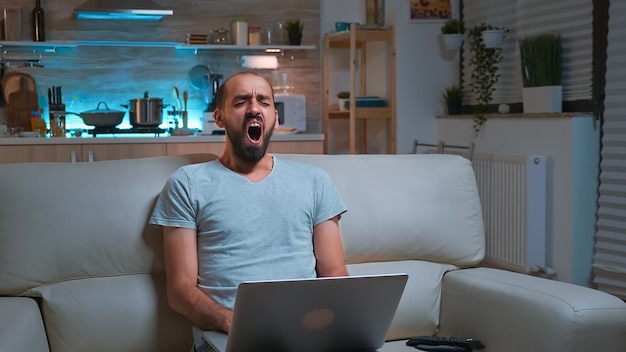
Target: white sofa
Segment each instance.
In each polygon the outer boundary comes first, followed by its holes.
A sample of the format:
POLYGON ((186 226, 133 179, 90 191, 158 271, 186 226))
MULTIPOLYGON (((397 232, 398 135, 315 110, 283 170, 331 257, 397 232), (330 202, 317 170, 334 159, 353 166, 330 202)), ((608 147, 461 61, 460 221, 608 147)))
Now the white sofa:
MULTIPOLYGON (((479 267, 485 248, 481 209, 471 165, 462 157, 443 155, 278 155, 284 158, 315 164, 327 170, 344 198, 349 210, 340 223, 351 274, 406 271, 410 277, 383 351, 410 351, 416 349, 405 346, 405 340, 413 336, 434 334, 475 338, 484 343, 486 352, 569 351, 623 352, 626 345, 626 304, 615 297, 592 289, 504 271, 479 267)), ((0 165, 0 351, 134 351, 188 351, 191 341, 191 325, 167 307, 165 296, 160 228, 146 224, 156 198, 169 174, 181 165, 214 159, 214 155, 199 155, 81 163, 33 163, 0 165)))

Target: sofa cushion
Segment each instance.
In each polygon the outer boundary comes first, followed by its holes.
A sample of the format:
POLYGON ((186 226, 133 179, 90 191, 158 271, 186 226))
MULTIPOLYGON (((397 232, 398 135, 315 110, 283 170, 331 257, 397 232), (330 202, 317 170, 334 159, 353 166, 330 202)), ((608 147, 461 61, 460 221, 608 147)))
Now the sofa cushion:
POLYGON ((439 323, 442 277, 448 271, 458 269, 453 265, 413 260, 398 261, 352 264, 347 267, 351 275, 406 273, 409 277, 397 310, 385 340, 405 339, 414 336, 425 335, 431 335, 435 333, 439 323))
POLYGON ((146 224, 157 197, 170 174, 182 165, 215 159, 215 154, 198 155, 107 161, 88 163, 40 163, 0 164, 0 229, 0 295, 19 295, 31 288, 50 283, 81 278, 134 273, 158 272, 163 270, 161 228, 146 224))
POLYGON ((187 351, 192 343, 191 326, 188 321, 168 308, 165 293, 165 281, 163 275, 138 274, 75 280, 56 283, 36 288, 32 294, 42 296, 42 312, 48 335, 51 351, 99 351, 134 352, 187 351))
POLYGON ((597 351, 626 351, 626 305, 618 298, 609 294, 585 287, 502 270, 486 268, 471 268, 448 273, 443 277, 442 306, 440 334, 444 336, 460 336, 478 339, 491 351, 565 351, 574 352, 597 351))
POLYGON ((277 156, 319 166, 328 172, 347 205, 348 211, 342 218, 340 224, 348 263, 415 259, 464 266, 476 265, 483 259, 485 246, 482 212, 472 165, 467 159, 454 155, 347 155, 308 155, 283 154, 277 156))
POLYGON ((49 351, 48 343, 46 337, 46 333, 39 308, 35 300, 31 298, 19 297, 0 297, 0 351, 16 351, 45 352, 49 351))

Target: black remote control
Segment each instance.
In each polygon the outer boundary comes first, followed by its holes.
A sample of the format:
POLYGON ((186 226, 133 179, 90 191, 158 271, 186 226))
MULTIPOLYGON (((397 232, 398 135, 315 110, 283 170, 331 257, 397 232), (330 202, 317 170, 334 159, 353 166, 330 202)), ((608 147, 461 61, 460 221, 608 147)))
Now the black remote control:
POLYGON ((418 336, 410 339, 405 344, 426 351, 457 351, 461 352, 465 351, 470 352, 474 350, 479 350, 484 348, 484 346, 480 341, 469 338, 448 337, 428 336, 418 336))

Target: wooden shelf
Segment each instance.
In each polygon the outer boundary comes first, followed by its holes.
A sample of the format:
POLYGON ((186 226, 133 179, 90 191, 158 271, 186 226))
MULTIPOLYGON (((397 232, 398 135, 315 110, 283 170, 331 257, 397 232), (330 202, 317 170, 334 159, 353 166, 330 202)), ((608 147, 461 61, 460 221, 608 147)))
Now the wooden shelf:
POLYGON ((178 50, 248 50, 252 51, 293 50, 316 50, 316 45, 302 45, 298 46, 286 45, 243 45, 221 44, 192 45, 176 42, 155 42, 133 41, 114 41, 74 40, 72 41, 47 41, 43 42, 25 41, 0 41, 0 48, 19 48, 36 50, 41 51, 52 51, 57 48, 74 48, 82 46, 114 46, 119 47, 123 46, 134 47, 161 47, 174 48, 178 50))
MULTIPOLYGON (((356 108, 356 115, 355 113, 357 119, 393 119, 393 112, 391 108, 387 107, 381 108, 356 108)), ((330 119, 350 119, 350 110, 330 110, 328 113, 330 119)))
MULTIPOLYGON (((396 122, 395 79, 396 74, 395 63, 395 27, 375 28, 366 28, 352 23, 348 31, 326 33, 324 37, 323 64, 323 96, 322 107, 323 121, 322 126, 325 137, 324 153, 329 153, 330 120, 343 119, 349 119, 349 152, 354 155, 357 151, 357 120, 359 123, 359 153, 367 153, 367 122, 376 119, 386 120, 387 140, 387 153, 396 154, 396 122), (387 94, 386 99, 389 107, 379 107, 357 108, 355 97, 367 95, 367 84, 366 69, 367 50, 368 44, 374 42, 381 42, 386 43, 387 67, 387 94), (330 96, 329 81, 331 74, 330 56, 334 53, 335 49, 348 49, 350 53, 349 63, 350 67, 350 110, 342 111, 330 108, 330 96), (361 52, 357 57, 357 50, 361 52)), ((374 84, 380 85, 382 83, 377 80, 374 84)), ((334 96, 338 92, 332 92, 334 96)))

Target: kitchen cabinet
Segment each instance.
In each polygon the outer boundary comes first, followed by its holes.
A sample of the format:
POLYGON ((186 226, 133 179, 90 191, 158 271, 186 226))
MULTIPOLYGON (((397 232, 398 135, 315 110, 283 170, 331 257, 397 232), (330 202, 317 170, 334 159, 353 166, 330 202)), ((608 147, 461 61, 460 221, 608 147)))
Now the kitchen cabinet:
POLYGON ((82 153, 82 158, 79 160, 85 162, 94 161, 113 160, 124 159, 133 159, 151 157, 166 156, 166 145, 161 143, 154 143, 146 144, 142 143, 140 144, 94 144, 82 145, 81 149, 82 153))
MULTIPOLYGON (((186 138, 181 137, 154 138, 104 138, 100 139, 82 138, 32 138, 0 138, 0 163, 47 162, 84 162, 152 157, 204 153, 222 154, 225 145, 224 137, 214 136, 206 137, 199 136, 186 138)), ((268 151, 274 153, 323 154, 323 137, 319 135, 312 135, 277 136, 270 144, 268 151)))
POLYGON ((359 151, 365 154, 367 143, 367 120, 382 119, 386 121, 387 135, 387 153, 394 154, 396 150, 396 119, 395 86, 396 69, 395 64, 396 48, 394 27, 378 28, 365 28, 352 23, 348 31, 327 33, 324 37, 323 67, 323 101, 322 108, 323 122, 322 126, 326 141, 323 152, 328 153, 330 119, 349 119, 349 152, 355 155, 357 148, 357 119, 360 124, 359 151), (356 107, 356 96, 367 96, 368 83, 380 85, 380 80, 367 81, 367 49, 369 44, 375 42, 385 43, 386 67, 379 68, 386 70, 387 86, 387 107, 356 107), (336 49, 349 49, 350 81, 350 106, 348 111, 331 110, 329 102, 329 80, 332 69, 330 58, 336 49))
MULTIPOLYGON (((323 154, 323 145, 322 141, 272 141, 268 148, 268 152, 272 153, 291 154, 323 154)), ((223 152, 225 142, 212 142, 210 143, 167 143, 167 155, 178 155, 202 153, 209 153, 221 155, 223 152)))
POLYGON ((166 149, 164 144, 158 143, 152 144, 88 144, 82 145, 78 144, 62 145, 6 145, 0 146, 0 163, 46 162, 82 162, 138 158, 162 156, 166 155, 166 149))
POLYGON ((225 142, 211 142, 209 143, 167 143, 167 155, 170 156, 177 155, 194 154, 213 153, 211 154, 221 155, 223 151, 225 142))
POLYGON ((0 163, 13 163, 36 162, 68 162, 72 161, 72 156, 80 161, 81 155, 80 145, 2 145, 0 148, 0 163))

